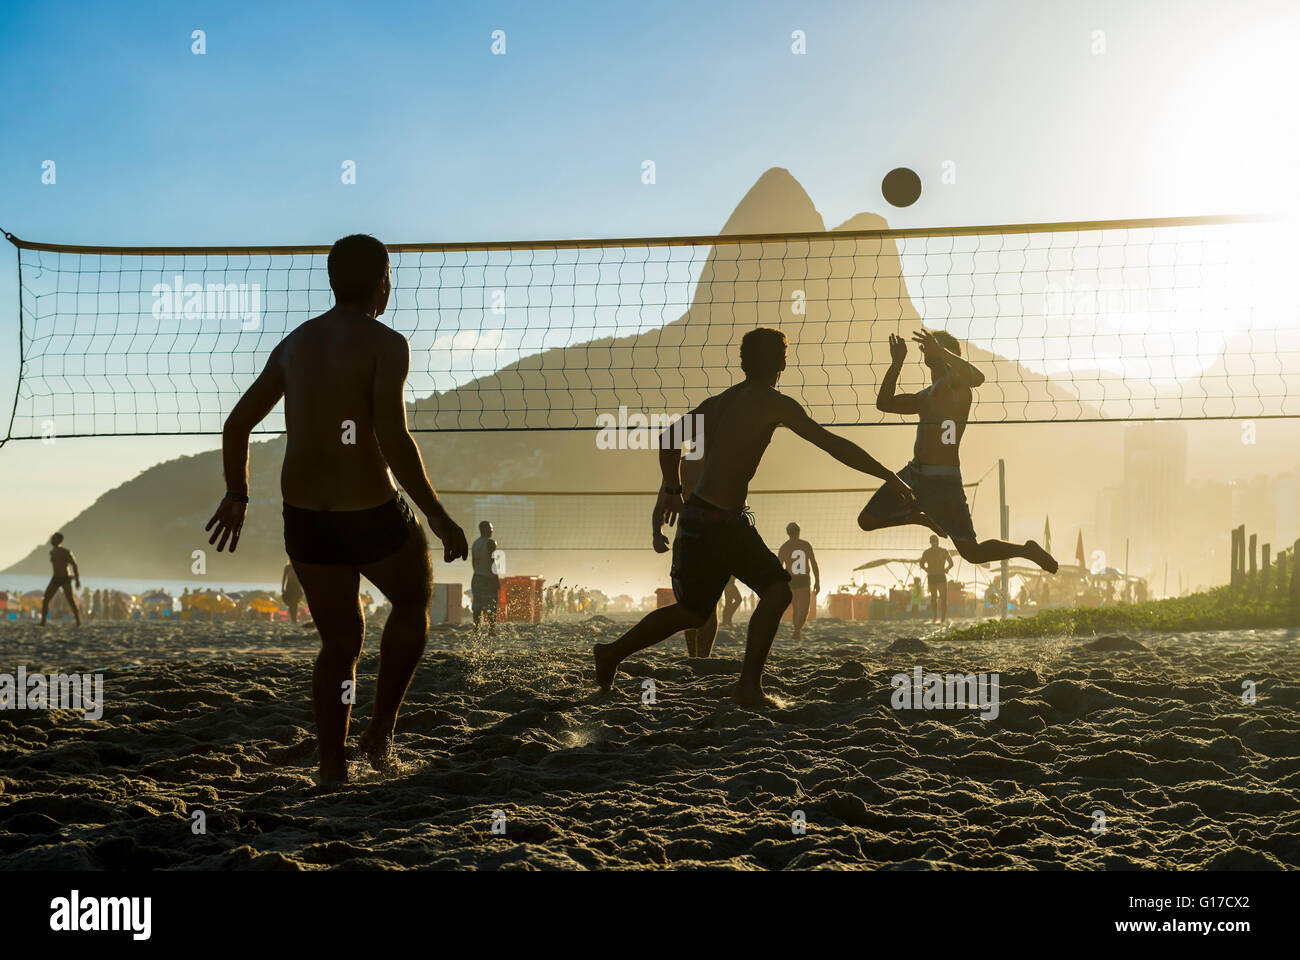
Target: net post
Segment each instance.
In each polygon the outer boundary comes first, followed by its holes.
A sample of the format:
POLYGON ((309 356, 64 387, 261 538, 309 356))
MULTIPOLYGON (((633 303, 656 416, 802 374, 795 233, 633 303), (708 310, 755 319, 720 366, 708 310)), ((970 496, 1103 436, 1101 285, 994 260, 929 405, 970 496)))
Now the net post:
POLYGON ((18 240, 7 231, 3 231, 6 238, 14 245, 17 264, 17 294, 18 302, 17 325, 18 347, 17 351, 18 365, 16 376, 14 400, 4 436, 0 438, 0 449, 12 438, 12 429, 17 410, 22 382, 24 355, 23 319, 22 300, 23 293, 21 247, 18 240))
MULTIPOLYGON (((1005 541, 1009 539, 1009 513, 1005 497, 1005 463, 1004 459, 998 459, 1000 521, 1000 538, 1005 541)), ((1008 614, 1008 597, 1009 563, 1007 559, 1002 559, 1000 566, 1000 619, 1006 620, 1008 614)))
POLYGON ((1294 611, 1300 608, 1300 537, 1294 543, 1291 555, 1291 572, 1290 599, 1294 611))

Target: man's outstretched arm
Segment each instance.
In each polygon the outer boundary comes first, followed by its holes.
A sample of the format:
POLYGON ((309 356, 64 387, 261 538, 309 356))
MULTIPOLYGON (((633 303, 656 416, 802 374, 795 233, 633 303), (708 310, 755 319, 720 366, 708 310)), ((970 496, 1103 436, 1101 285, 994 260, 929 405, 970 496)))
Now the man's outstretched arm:
POLYGON ((262 372, 232 409, 223 426, 223 468, 227 493, 204 529, 212 532, 208 543, 216 545, 219 553, 229 542, 231 554, 236 550, 245 517, 249 487, 248 476, 249 442, 253 429, 268 415, 284 394, 283 372, 280 363, 282 345, 278 345, 272 352, 262 372))
POLYGON ((780 422, 799 436, 826 452, 839 461, 853 469, 879 478, 903 497, 906 504, 913 503, 914 497, 911 488, 894 473, 853 442, 824 428, 813 420, 799 403, 791 398, 785 397, 786 409, 780 422))
POLYGON ((241 397, 228 416, 223 427, 223 465, 227 491, 242 496, 248 496, 248 476, 249 442, 253 430, 271 411, 284 395, 283 373, 280 362, 282 346, 277 346, 272 352, 261 374, 241 397))
POLYGON ((429 520, 432 531, 443 542, 445 562, 468 557, 468 544, 463 531, 446 512, 428 478, 419 449, 408 429, 403 391, 409 366, 409 345, 401 334, 393 334, 381 347, 376 365, 373 392, 374 429, 382 453, 395 478, 429 520))
MULTIPOLYGON (((681 469, 682 453, 681 443, 686 436, 684 426, 688 423, 698 424, 702 422, 703 403, 676 423, 663 429, 659 436, 659 463, 661 474, 661 483, 652 520, 656 552, 664 552, 660 547, 660 526, 665 523, 670 527, 674 525, 683 505, 681 469)), ((702 435, 691 437, 693 444, 702 444, 704 439, 702 435)))

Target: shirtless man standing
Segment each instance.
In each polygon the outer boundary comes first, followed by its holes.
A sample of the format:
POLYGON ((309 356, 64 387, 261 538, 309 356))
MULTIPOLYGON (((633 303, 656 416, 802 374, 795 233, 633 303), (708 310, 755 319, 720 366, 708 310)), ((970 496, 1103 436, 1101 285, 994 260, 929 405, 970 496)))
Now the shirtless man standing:
POLYGON ((705 400, 690 413, 693 424, 703 424, 702 473, 691 497, 683 504, 680 473, 681 447, 661 437, 659 458, 662 480, 656 512, 671 526, 680 514, 681 520, 673 547, 672 582, 676 603, 651 612, 615 642, 594 646, 596 680, 603 691, 611 689, 619 664, 631 654, 661 641, 688 627, 698 627, 709 617, 732 574, 760 597, 749 622, 745 658, 733 699, 744 705, 771 705, 761 686, 764 666, 782 614, 791 599, 788 573, 758 535, 745 508, 748 486, 776 428, 783 425, 851 468, 881 478, 907 504, 913 495, 905 483, 856 445, 818 425, 798 402, 774 389, 786 363, 786 336, 779 330, 757 327, 744 335, 739 349, 745 380, 705 400))
POLYGON ((73 554, 61 545, 64 539, 63 533, 55 533, 51 538, 51 550, 49 556, 52 567, 52 576, 46 588, 43 599, 41 626, 46 625, 49 605, 52 599, 58 591, 62 590, 74 616, 77 627, 81 625, 80 614, 73 589, 73 580, 80 589, 79 569, 73 554), (67 572, 71 567, 72 575, 67 572))
POLYGON ((877 408, 883 412, 919 416, 913 459, 898 475, 916 492, 914 501, 901 500, 891 488, 883 487, 874 494, 859 516, 859 526, 865 531, 916 523, 952 539, 960 555, 969 562, 979 564, 1018 557, 1028 559, 1054 575, 1059 564, 1034 540, 1019 544, 998 540, 977 541, 963 487, 959 461, 959 449, 973 399, 973 389, 984 383, 984 376, 960 355, 959 341, 946 331, 932 332, 923 329, 912 337, 920 346, 932 383, 917 394, 896 394, 897 381, 908 349, 904 338, 890 334, 891 364, 878 390, 877 408))
POLYGON ((493 526, 486 520, 479 523, 480 536, 472 543, 470 552, 472 569, 471 586, 471 609, 474 627, 481 630, 481 620, 486 616, 489 627, 489 636, 496 637, 496 622, 499 604, 500 582, 497 563, 497 544, 493 537, 493 526))
POLYGON ((820 593, 820 572, 810 543, 800 538, 800 526, 792 521, 786 528, 789 539, 783 544, 778 553, 779 558, 791 576, 793 638, 796 643, 801 640, 803 626, 807 619, 812 597, 820 593))
POLYGON ((394 477, 416 504, 443 545, 445 562, 468 556, 465 534, 446 512, 427 478, 419 450, 407 429, 404 386, 409 364, 409 346, 403 336, 376 319, 386 309, 392 286, 385 246, 369 235, 351 235, 335 243, 328 257, 328 275, 337 303, 331 310, 298 326, 274 348, 262 373, 236 404, 223 426, 223 460, 227 493, 205 529, 213 531, 209 542, 235 551, 247 510, 249 441, 252 430, 283 397, 287 438, 281 480, 286 550, 301 583, 323 644, 312 677, 322 785, 347 780, 346 745, 356 667, 365 634, 358 582, 362 574, 385 594, 392 606, 383 631, 374 713, 359 745, 374 767, 381 770, 390 762, 396 717, 426 644, 432 584, 431 560, 423 527, 403 496, 392 486, 394 477))
POLYGON ((939 546, 939 536, 931 534, 930 545, 919 558, 919 565, 926 571, 930 598, 931 619, 947 622, 947 590, 946 581, 947 573, 953 566, 952 558, 947 550, 939 546))

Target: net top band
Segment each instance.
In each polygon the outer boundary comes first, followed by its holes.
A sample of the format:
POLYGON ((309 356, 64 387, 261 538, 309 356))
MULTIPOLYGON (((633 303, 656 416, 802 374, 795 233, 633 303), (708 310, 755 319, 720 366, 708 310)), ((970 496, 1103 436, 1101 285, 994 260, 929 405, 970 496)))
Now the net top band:
MULTIPOLYGON (((810 242, 861 239, 898 239, 922 237, 1012 235, 1069 232, 1090 232, 1124 229, 1163 229, 1180 227, 1273 222, 1277 218, 1266 214, 1229 214, 1203 216, 962 226, 786 232, 780 233, 697 235, 693 236, 515 241, 476 241, 389 243, 384 245, 391 253, 465 250, 594 249, 610 247, 663 247, 803 241, 810 242)), ((118 246, 77 245, 28 241, 2 230, 7 240, 20 249, 63 253, 152 256, 198 254, 325 255, 332 249, 330 244, 278 245, 118 246)))

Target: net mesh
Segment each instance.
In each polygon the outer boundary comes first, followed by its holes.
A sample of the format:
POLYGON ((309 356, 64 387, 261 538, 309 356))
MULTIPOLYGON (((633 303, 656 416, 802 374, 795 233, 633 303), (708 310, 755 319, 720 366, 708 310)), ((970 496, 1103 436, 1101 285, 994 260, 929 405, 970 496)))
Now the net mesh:
MULTIPOLYGON (((1281 287, 1296 243, 1274 223, 1223 217, 944 229, 526 243, 392 245, 394 292, 385 320, 410 340, 412 360, 407 386, 412 430, 590 429, 618 410, 681 412, 737 379, 739 338, 756 324, 780 327, 790 337, 790 360, 781 384, 827 426, 904 422, 874 408, 875 390, 889 364, 888 333, 906 334, 923 324, 955 334, 987 378, 971 411, 972 423, 1295 416, 1300 413, 1300 317, 1281 287)), ((287 332, 333 305, 326 272, 327 247, 123 248, 29 243, 10 237, 19 251, 20 375, 6 439, 65 436, 219 433, 225 416, 287 332)), ((278 406, 258 432, 281 433, 284 415, 278 406)), ((918 364, 906 368, 902 388, 922 374, 918 364)))
MULTIPOLYGON (((493 523, 501 549, 520 551, 646 550, 651 544, 651 514, 655 504, 656 492, 560 491, 525 491, 485 492, 442 489, 438 495, 450 514, 472 531, 484 520, 493 523)), ((810 541, 817 552, 840 551, 867 553, 922 551, 928 544, 929 529, 917 526, 887 528, 867 534, 857 527, 856 518, 876 488, 844 488, 796 490, 750 490, 747 502, 763 541, 774 545, 785 541, 787 523, 798 522, 802 538, 810 541)), ((980 482, 965 483, 967 496, 974 508, 980 482)), ((663 532, 671 539, 675 531, 665 526, 663 532)))

